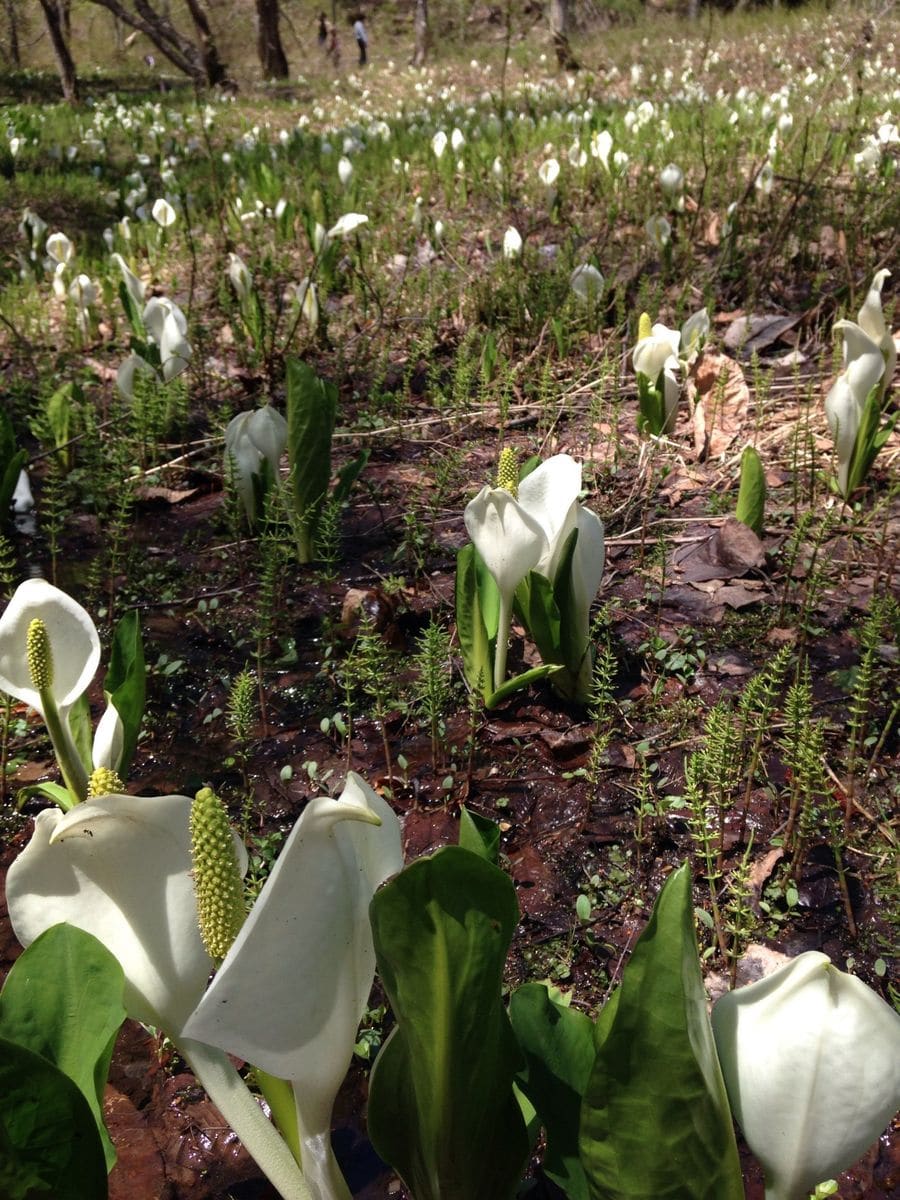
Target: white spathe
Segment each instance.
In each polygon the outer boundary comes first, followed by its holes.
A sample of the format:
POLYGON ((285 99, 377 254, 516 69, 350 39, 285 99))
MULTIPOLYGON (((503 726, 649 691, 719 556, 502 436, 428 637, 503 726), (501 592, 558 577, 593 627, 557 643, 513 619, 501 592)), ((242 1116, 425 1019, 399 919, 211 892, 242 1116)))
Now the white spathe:
POLYGON ((368 223, 369 217, 364 214, 350 212, 343 215, 337 221, 327 232, 327 239, 347 236, 355 232, 368 223))
POLYGON ((226 470, 232 470, 235 482, 249 520, 253 522, 256 516, 256 500, 253 479, 259 473, 263 460, 268 461, 273 476, 277 481, 280 460, 287 443, 287 423, 283 415, 269 404, 259 409, 239 414, 230 421, 225 433, 225 454, 226 470))
POLYGON ((52 681, 49 689, 62 720, 89 685, 98 667, 100 656, 99 637, 91 617, 83 607, 61 590, 42 579, 30 579, 19 585, 0 619, 0 690, 27 704, 45 718, 41 698, 32 681, 26 654, 28 629, 33 619, 40 619, 46 628, 52 659, 52 681))
POLYGON ((31 840, 9 869, 6 888, 11 923, 18 940, 26 947, 50 926, 65 921, 96 936, 119 961, 126 977, 125 1007, 132 1018, 161 1028, 175 1038, 202 996, 212 964, 200 936, 192 870, 189 823, 191 800, 185 796, 143 797, 108 795, 75 806, 67 815, 55 809, 39 812, 31 840))
POLYGON ((845 369, 836 379, 825 400, 825 412, 834 441, 838 464, 838 485, 846 499, 849 484, 849 470, 858 432, 868 395, 883 376, 885 369, 885 360, 880 347, 859 325, 848 321, 837 321, 832 329, 842 331, 845 369))
POLYGON ((154 220, 162 228, 168 228, 176 221, 177 217, 176 211, 169 201, 164 198, 159 198, 154 203, 151 210, 151 214, 154 220))
POLYGON ((375 956, 367 910, 377 888, 403 866, 399 822, 388 804, 352 771, 340 799, 321 797, 311 800, 294 826, 259 897, 203 999, 184 1027, 185 1036, 218 1047, 294 1084, 304 1172, 321 1196, 340 1194, 339 1177, 329 1142, 333 1102, 349 1065, 374 976, 375 956))
POLYGON ((585 263, 575 268, 570 277, 570 288, 579 300, 585 303, 595 303, 601 295, 604 285, 604 278, 602 274, 593 264, 585 263))
POLYGON ((858 979, 836 969, 824 954, 808 951, 762 980, 723 996, 712 1009, 712 1026, 730 1104, 747 1142, 765 1169, 767 1200, 803 1200, 818 1184, 852 1165, 882 1131, 900 1105, 900 1016, 858 979))
POLYGON ((885 362, 885 370, 882 380, 882 396, 886 396, 892 381, 897 359, 897 348, 891 333, 887 327, 882 308, 881 295, 884 282, 891 274, 887 269, 882 269, 875 274, 864 302, 858 314, 857 322, 859 326, 879 347, 885 362))
POLYGON ((142 316, 146 329, 159 348, 162 376, 167 383, 183 372, 189 365, 193 351, 187 340, 187 321, 181 309, 172 301, 164 297, 152 297, 145 307, 142 316))
POLYGON ((95 730, 92 747, 92 764, 94 769, 105 768, 118 772, 120 767, 124 745, 124 727, 120 716, 114 704, 110 700, 95 730))
POLYGON ((681 386, 677 373, 680 367, 679 354, 681 335, 679 331, 669 329, 661 324, 654 324, 649 336, 638 341, 632 355, 635 372, 642 375, 655 387, 662 389, 665 413, 664 432, 669 433, 674 429, 681 386))
POLYGON ((228 252, 228 263, 226 272, 239 301, 245 300, 251 292, 253 285, 252 275, 243 260, 235 252, 228 252))
POLYGON ((521 255, 523 243, 522 237, 517 229, 513 226, 509 226, 504 233, 502 248, 503 257, 508 260, 512 260, 517 258, 521 255))
POLYGON ((144 303, 145 285, 132 271, 121 254, 117 252, 111 255, 111 259, 119 269, 128 292, 137 308, 141 309, 144 303))

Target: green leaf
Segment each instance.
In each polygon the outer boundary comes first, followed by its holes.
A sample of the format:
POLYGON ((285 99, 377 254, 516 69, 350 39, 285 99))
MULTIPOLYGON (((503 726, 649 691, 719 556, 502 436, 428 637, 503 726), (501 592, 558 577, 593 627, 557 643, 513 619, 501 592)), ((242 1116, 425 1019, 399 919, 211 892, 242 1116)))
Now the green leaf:
POLYGON ((544 576, 532 570, 517 588, 515 596, 518 612, 526 628, 536 645, 545 663, 562 664, 561 639, 561 618, 550 581, 544 576))
POLYGON ((93 936, 69 924, 58 924, 45 931, 16 961, 0 994, 0 1036, 37 1054, 64 1073, 82 1093, 101 1140, 107 1167, 114 1165, 116 1155, 102 1120, 102 1098, 116 1035, 126 1015, 122 1002, 124 975, 116 958, 93 936))
POLYGON ((29 798, 36 795, 44 796, 59 807, 63 812, 67 812, 78 802, 64 786, 47 781, 21 788, 18 792, 16 798, 16 806, 19 810, 29 798))
POLYGON ((139 308, 123 280, 118 284, 118 294, 130 326, 134 334, 139 338, 144 338, 145 332, 141 311, 139 308))
POLYGON ((866 400, 853 449, 848 472, 848 483, 846 496, 848 497, 863 483, 879 451, 890 435, 900 416, 896 414, 882 426, 881 385, 880 380, 870 392, 866 400))
POLYGON ((664 385, 655 387, 649 379, 639 372, 637 376, 639 413, 637 422, 639 431, 646 431, 654 435, 658 435, 662 433, 665 427, 665 420, 664 385))
POLYGON ((83 1095, 72 1081, 50 1062, 26 1048, 0 1036, 0 1196, 7 1200, 106 1200, 108 1193, 107 1174, 102 1145, 93 1116, 83 1095))
POLYGON ((758 452, 752 447, 748 445, 743 452, 741 461, 739 491, 735 515, 737 520, 748 526, 759 536, 763 533, 766 493, 766 483, 763 465, 758 452))
POLYGON ((291 466, 290 483, 293 494, 295 512, 299 526, 298 551, 301 563, 311 561, 313 544, 320 512, 329 487, 331 472, 331 443, 336 415, 338 392, 335 385, 320 378, 308 365, 297 359, 288 358, 286 371, 287 420, 288 428, 287 447, 291 466))
POLYGON ((561 555, 554 582, 554 597, 560 616, 560 644, 561 658, 571 675, 577 678, 588 647, 584 640, 583 629, 579 616, 572 574, 574 557, 578 535, 577 527, 568 536, 561 555))
POLYGON ((550 676, 561 670, 560 666, 555 664, 543 664, 506 680, 497 690, 490 693, 485 702, 487 709, 495 707, 517 691, 527 688, 532 684, 550 676))
POLYGON ((685 864, 671 875, 659 895, 652 914, 625 969, 612 1015, 599 1018, 597 1054, 582 1106, 580 1145, 591 1200, 743 1200, 743 1188, 731 1117, 709 1023, 694 930, 689 866, 685 864))
POLYGON ((476 813, 470 812, 464 804, 460 810, 459 845, 485 859, 496 866, 499 860, 500 832, 497 823, 476 813))
POLYGON ((476 553, 474 545, 468 544, 458 552, 455 586, 455 611, 458 634, 466 679, 473 690, 480 690, 485 702, 490 697, 493 667, 493 655, 482 614, 477 572, 476 553))
POLYGON ((582 1098, 590 1077, 594 1059, 593 1023, 584 1013, 555 1001, 545 984, 529 982, 511 994, 509 1013, 514 1032, 526 1059, 526 1068, 517 1078, 518 1085, 534 1106, 546 1131, 547 1145, 543 1163, 544 1172, 573 1200, 590 1200, 587 1179, 579 1157, 578 1133, 582 1098))
POLYGON ((89 776, 92 770, 92 759, 93 727, 89 702, 86 693, 82 693, 73 704, 68 715, 69 728, 80 760, 89 776))
POLYGON ((500 995, 506 952, 519 915, 513 884, 502 871, 471 851, 452 845, 411 864, 373 898, 370 911, 379 972, 398 1023, 377 1057, 370 1084, 369 1133, 377 1152, 400 1173, 416 1200, 506 1200, 513 1197, 528 1156, 528 1138, 512 1082, 521 1060, 500 995))
POLYGON ((124 736, 122 756, 117 772, 125 778, 135 751, 143 717, 146 697, 146 669, 139 616, 135 609, 123 615, 117 624, 113 636, 109 665, 104 682, 104 690, 117 711, 123 724, 124 736))
POLYGON ((347 463, 338 471, 337 480, 333 490, 333 499, 337 505, 342 505, 347 502, 353 486, 367 464, 371 453, 369 449, 365 447, 356 458, 347 463))

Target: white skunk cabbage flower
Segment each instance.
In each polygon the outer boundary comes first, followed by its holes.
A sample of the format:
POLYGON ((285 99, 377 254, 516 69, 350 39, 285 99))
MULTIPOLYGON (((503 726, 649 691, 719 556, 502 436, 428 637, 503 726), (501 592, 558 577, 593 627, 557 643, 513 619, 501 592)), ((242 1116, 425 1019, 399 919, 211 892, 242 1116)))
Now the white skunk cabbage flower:
POLYGON ((863 331, 859 325, 848 321, 837 321, 832 329, 842 331, 844 340, 843 348, 845 369, 836 379, 825 400, 825 412, 834 441, 838 464, 838 482, 842 495, 847 496, 850 466, 858 431, 869 394, 885 373, 885 361, 880 345, 863 331))
POLYGON ((517 259, 521 255, 523 244, 522 238, 518 230, 514 226, 509 226, 504 234, 502 246, 503 257, 508 260, 512 260, 517 259))
POLYGON ((900 1105, 900 1017, 860 980, 836 969, 824 954, 808 951, 764 979, 723 996, 712 1008, 712 1027, 730 1104, 747 1142, 765 1170, 767 1200, 803 1200, 817 1185, 852 1165, 877 1138, 900 1105))
POLYGON ((367 223, 369 219, 367 215, 352 212, 342 215, 339 219, 327 232, 326 237, 329 239, 346 237, 350 234, 355 232, 367 223))
POLYGON ((119 366, 116 378, 116 384, 121 394, 130 401, 134 399, 135 375, 141 375, 158 382, 158 376, 153 366, 140 356, 132 352, 119 366))
POLYGON ((152 217, 161 228, 168 228, 176 221, 177 217, 176 211, 169 201, 164 198, 159 198, 154 203, 151 210, 152 217))
POLYGON ((115 772, 119 772, 124 746, 124 728, 120 715, 110 700, 95 730, 92 748, 92 764, 94 769, 105 768, 115 772))
POLYGON ((885 371, 882 381, 882 397, 886 396, 891 384, 897 360, 897 350, 891 331, 887 328, 882 308, 881 297, 884 280, 891 275, 887 269, 882 269, 875 274, 863 305, 859 311, 857 321, 860 328, 874 341, 878 344, 885 362, 885 371))
POLYGON ((594 134, 591 139, 590 148, 592 157, 597 158, 606 171, 609 172, 609 156, 612 148, 613 140, 610 131, 605 129, 594 134))
POLYGON ((47 225, 39 215, 26 206, 23 212, 19 227, 20 234, 27 239, 32 249, 36 251, 47 229, 47 225))
POLYGON ((667 246, 671 239, 672 230, 671 225, 667 218, 661 215, 657 215, 648 219, 645 225, 645 231, 651 244, 657 251, 661 251, 667 246))
POLYGON ((80 804, 66 814, 54 809, 38 813, 31 841, 9 869, 6 891, 11 923, 18 940, 26 947, 50 926, 63 920, 96 936, 121 963, 126 978, 125 1007, 131 1017, 177 1036, 204 992, 213 964, 201 941, 194 890, 189 827, 191 800, 185 796, 145 797, 109 795, 80 804))
POLYGON ((228 257, 229 261, 226 273, 238 299, 241 303, 246 299, 252 290, 253 284, 253 277, 243 260, 235 253, 229 252, 228 257))
POLYGON ((465 145, 466 141, 464 134, 457 126, 451 132, 450 142, 453 152, 458 154, 465 145))
POLYGON ((589 263, 585 263, 575 268, 570 277, 570 288, 579 300, 585 303, 596 303, 601 295, 605 282, 602 274, 596 267, 589 263))
POLYGON ((674 429, 677 416, 677 408, 681 390, 681 384, 677 374, 681 364, 678 356, 682 334, 661 324, 654 324, 649 335, 639 339, 632 353, 635 372, 644 376, 656 388, 662 390, 665 413, 664 432, 669 433, 674 429))
POLYGON ((440 160, 446 149, 448 142, 447 134, 443 130, 439 130, 433 135, 431 144, 433 153, 438 160, 440 160))
POLYGON ((684 205, 684 175, 682 169, 676 164, 670 162, 661 171, 659 177, 660 186, 663 192, 672 202, 674 207, 679 211, 683 211, 684 205))
POLYGON ((709 334, 711 326, 707 309, 704 307, 696 312, 683 323, 681 330, 679 356, 684 365, 689 365, 696 357, 703 346, 709 334))
POLYGON ((506 486, 484 487, 466 507, 464 521, 470 537, 500 593, 500 611, 494 668, 494 689, 500 688, 505 676, 508 632, 515 590, 533 569, 553 582, 567 538, 576 526, 579 532, 572 564, 573 580, 580 622, 587 638, 589 609, 602 578, 604 563, 603 524, 596 515, 578 503, 582 482, 582 466, 569 456, 561 453, 546 460, 517 485, 517 496, 506 486))
POLYGON ((114 253, 109 257, 118 268, 121 274, 126 288, 137 309, 141 309, 144 304, 145 286, 141 280, 133 273, 123 257, 120 253, 114 253))
POLYGON ((302 315, 313 331, 317 328, 319 317, 318 293, 315 284, 306 275, 299 283, 291 286, 291 295, 295 303, 299 305, 302 315))
POLYGON ((263 889, 210 986, 184 1028, 185 1036, 237 1055, 265 1071, 293 1082, 304 1172, 318 1196, 327 1197, 345 1195, 330 1143, 331 1115, 335 1097, 348 1068, 374 976, 375 956, 367 910, 377 887, 403 868, 399 822, 387 803, 352 771, 340 799, 321 797, 311 800, 294 826, 263 889))
POLYGON ((74 253, 74 245, 68 237, 61 232, 54 232, 47 240, 45 248, 48 256, 55 266, 65 266, 72 260, 74 253))
POLYGON ((84 310, 96 303, 97 293, 97 287, 86 274, 82 273, 77 275, 70 285, 69 290, 69 296, 80 310, 84 310))
POLYGON ((142 316, 143 322, 147 331, 159 348, 163 379, 168 383, 188 368, 192 355, 192 349, 187 340, 187 321, 181 309, 172 301, 164 297, 152 297, 145 307, 142 316))
POLYGON ((353 175, 353 165, 349 158, 343 156, 338 160, 337 171, 340 183, 344 187, 348 186, 353 175))
POLYGON ((560 164, 556 158, 552 157, 542 162, 538 170, 539 177, 544 187, 550 189, 555 185, 560 173, 560 164))
POLYGON ((230 421, 225 433, 225 460, 226 472, 230 470, 251 526, 256 520, 256 497, 253 477, 259 475, 263 460, 268 462, 274 478, 278 478, 280 460, 287 443, 287 421, 272 405, 266 405, 259 409, 239 414, 230 421))
POLYGON ((28 579, 18 587, 0 619, 0 690, 32 707, 46 722, 48 698, 64 722, 73 705, 87 689, 96 672, 100 658, 100 642, 94 623, 85 609, 68 595, 43 579, 28 579), (50 670, 37 687, 29 652, 29 634, 37 620, 44 627, 50 660, 50 670))

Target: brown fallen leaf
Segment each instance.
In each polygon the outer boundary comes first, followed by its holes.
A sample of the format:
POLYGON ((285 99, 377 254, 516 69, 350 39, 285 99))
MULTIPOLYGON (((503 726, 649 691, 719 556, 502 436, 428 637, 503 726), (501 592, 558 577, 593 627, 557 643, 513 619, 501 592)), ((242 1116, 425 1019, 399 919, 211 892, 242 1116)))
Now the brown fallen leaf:
POLYGON ((755 351, 763 349, 777 341, 801 320, 802 314, 788 315, 757 315, 739 316, 731 323, 725 333, 723 340, 728 349, 735 350, 748 357, 755 351))
POLYGON ((138 502, 151 503, 156 503, 160 502, 171 505, 181 504, 199 494, 200 488, 178 489, 173 489, 157 486, 148 485, 137 489, 134 496, 138 502))
POLYGON ((759 539, 751 529, 734 518, 730 517, 703 542, 691 543, 676 550, 673 556, 673 566, 683 577, 684 582, 698 583, 710 580, 727 580, 739 577, 751 570, 761 568, 765 562, 765 550, 759 539))
POLYGON ((749 406, 750 394, 742 369, 738 363, 724 355, 707 350, 697 361, 687 381, 687 395, 693 406, 694 448, 699 460, 716 457, 725 452, 739 434, 749 406))

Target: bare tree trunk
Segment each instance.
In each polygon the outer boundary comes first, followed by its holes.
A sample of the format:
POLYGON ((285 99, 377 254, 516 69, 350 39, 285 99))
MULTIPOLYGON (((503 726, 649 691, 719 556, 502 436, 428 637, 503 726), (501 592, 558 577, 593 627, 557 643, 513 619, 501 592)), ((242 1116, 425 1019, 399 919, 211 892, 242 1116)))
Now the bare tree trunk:
POLYGON ((156 12, 146 0, 135 0, 136 13, 128 9, 118 0, 91 0, 105 8, 126 25, 144 34, 170 62, 190 77, 199 88, 222 82, 226 79, 225 67, 220 61, 206 16, 196 0, 188 0, 188 6, 200 37, 200 46, 181 34, 168 18, 156 12))
POLYGON ((64 100, 73 104, 78 102, 78 84, 75 66, 63 33, 60 9, 55 0, 40 0, 58 67, 64 100))
POLYGON ((568 0, 550 0, 549 13, 549 21, 555 49, 559 69, 577 70, 579 65, 571 50, 568 38, 568 0))
POLYGON ((258 55, 264 78, 286 78, 289 74, 289 67, 280 36, 279 24, 280 18, 279 0, 256 0, 258 31, 258 55))
POLYGON ((9 53, 11 62, 14 68, 21 69, 22 65, 18 34, 18 20, 14 0, 5 0, 5 5, 9 38, 9 53))
POLYGON ((206 14, 198 0, 186 0, 186 4, 190 13, 199 37, 201 57, 207 84, 213 86, 225 82, 227 77, 225 67, 220 61, 210 25, 206 14))
POLYGON ((429 46, 429 29, 427 0, 415 0, 414 27, 415 45, 413 61, 414 66, 420 67, 425 65, 429 46))
POLYGON ((71 0, 59 0, 60 17, 62 30, 67 43, 71 41, 71 0))

